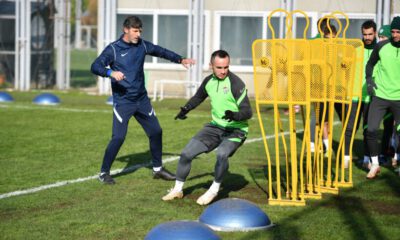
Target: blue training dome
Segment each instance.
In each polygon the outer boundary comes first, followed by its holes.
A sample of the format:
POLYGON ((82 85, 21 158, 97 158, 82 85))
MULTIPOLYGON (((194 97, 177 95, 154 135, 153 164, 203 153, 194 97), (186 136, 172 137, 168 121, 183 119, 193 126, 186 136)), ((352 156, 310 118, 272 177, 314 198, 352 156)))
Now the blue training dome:
POLYGON ((0 92, 0 102, 12 102, 14 101, 13 97, 9 94, 5 92, 0 92))
POLYGON ((174 221, 160 224, 155 227, 146 235, 145 240, 188 240, 186 239, 195 240, 217 240, 222 239, 212 231, 209 227, 204 224, 194 221, 174 221))
POLYGON ((33 99, 33 103, 41 105, 58 105, 60 103, 60 99, 55 95, 50 93, 44 93, 37 96, 33 99))
POLYGON ((202 214, 199 219, 199 221, 209 226, 213 229, 219 231, 244 231, 259 230, 268 228, 272 226, 272 224, 268 216, 257 206, 249 201, 235 198, 228 198, 216 202, 207 207, 202 214))

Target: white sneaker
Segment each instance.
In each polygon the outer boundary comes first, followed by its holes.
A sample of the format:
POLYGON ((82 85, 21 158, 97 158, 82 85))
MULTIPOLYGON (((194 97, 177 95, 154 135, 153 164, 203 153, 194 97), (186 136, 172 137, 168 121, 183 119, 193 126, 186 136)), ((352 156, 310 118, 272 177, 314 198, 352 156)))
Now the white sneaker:
POLYGON ((198 203, 196 204, 202 205, 206 205, 208 204, 216 197, 218 193, 215 193, 209 190, 207 191, 206 191, 203 195, 198 198, 196 202, 198 203))
POLYGON ((173 189, 170 189, 168 194, 162 197, 163 202, 164 201, 168 201, 172 200, 176 198, 180 199, 183 198, 183 192, 181 191, 177 191, 173 189))
POLYGON ((368 172, 367 177, 368 179, 372 179, 374 178, 380 173, 380 169, 379 165, 375 165, 373 164, 370 169, 369 174, 368 172))

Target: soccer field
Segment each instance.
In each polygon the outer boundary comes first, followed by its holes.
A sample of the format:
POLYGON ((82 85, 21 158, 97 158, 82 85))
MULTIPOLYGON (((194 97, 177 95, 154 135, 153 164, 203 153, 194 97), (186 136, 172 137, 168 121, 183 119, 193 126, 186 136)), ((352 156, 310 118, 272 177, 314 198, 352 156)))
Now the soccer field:
MULTIPOLYGON (((57 106, 40 106, 30 103, 39 92, 12 93, 15 103, 0 103, 0 162, 2 171, 0 178, 0 239, 143 239, 152 228, 161 223, 180 220, 197 220, 205 208, 196 204, 196 199, 212 184, 215 159, 215 153, 204 154, 193 161, 192 170, 184 187, 185 198, 167 202, 160 199, 174 183, 152 179, 147 136, 135 120, 130 121, 128 134, 112 169, 123 171, 115 176, 116 185, 110 186, 101 184, 96 178, 99 170, 105 148, 111 136, 112 116, 112 107, 105 104, 107 97, 91 96, 77 92, 56 92, 63 103, 57 106), (37 189, 36 192, 18 195, 16 191, 37 189)), ((306 207, 281 207, 268 205, 266 159, 258 121, 255 114, 250 121, 249 137, 246 142, 230 160, 229 172, 225 178, 218 199, 235 197, 248 200, 256 204, 268 215, 275 226, 265 231, 245 232, 216 232, 223 239, 398 239, 400 235, 400 177, 389 168, 384 168, 376 180, 365 180, 366 172, 353 161, 353 188, 341 188, 339 195, 324 194, 321 200, 307 200, 306 207)), ((152 103, 163 129, 163 156, 167 168, 174 172, 180 152, 193 135, 206 123, 210 121, 210 110, 208 101, 188 114, 188 119, 175 122, 174 117, 184 102, 183 98, 152 103)), ((362 154, 361 131, 358 131, 354 149, 357 155, 362 154)))

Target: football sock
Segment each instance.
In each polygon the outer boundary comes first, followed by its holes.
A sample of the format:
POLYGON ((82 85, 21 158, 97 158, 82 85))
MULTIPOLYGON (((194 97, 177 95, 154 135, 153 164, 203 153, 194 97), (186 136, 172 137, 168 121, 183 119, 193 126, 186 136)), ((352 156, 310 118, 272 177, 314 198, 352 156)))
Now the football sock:
POLYGON ((373 156, 371 157, 372 163, 372 165, 379 165, 379 163, 378 156, 373 156))
POLYGON ((214 193, 218 193, 220 186, 221 183, 216 183, 218 182, 213 181, 212 185, 211 185, 209 190, 214 193))
POLYGON ((182 191, 184 183, 184 182, 177 180, 176 179, 175 185, 173 190, 176 191, 182 191))
POLYGON ((153 167, 153 171, 157 172, 161 170, 163 168, 161 167, 153 167))
POLYGON ((314 152, 315 150, 315 143, 314 142, 310 142, 310 146, 311 152, 314 152))

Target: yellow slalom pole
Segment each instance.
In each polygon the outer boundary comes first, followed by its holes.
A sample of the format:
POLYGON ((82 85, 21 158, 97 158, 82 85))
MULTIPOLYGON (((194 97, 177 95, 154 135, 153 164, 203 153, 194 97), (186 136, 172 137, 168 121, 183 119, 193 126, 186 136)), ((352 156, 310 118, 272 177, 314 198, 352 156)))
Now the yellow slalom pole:
MULTIPOLYGON (((299 193, 300 200, 304 200, 305 196, 304 169, 303 170, 304 162, 304 153, 306 152, 306 170, 308 165, 311 161, 310 144, 309 134, 310 136, 310 88, 306 86, 305 91, 305 95, 306 107, 306 114, 307 118, 305 119, 303 108, 301 106, 301 112, 303 123, 304 128, 303 141, 301 149, 299 165, 300 181, 300 195, 299 193), (306 147, 309 151, 305 151, 306 147)), ((303 74, 305 74, 304 79, 307 86, 310 86, 310 51, 305 51, 305 55, 303 60, 303 65, 305 69, 303 74)), ((295 14, 299 14, 303 15, 306 21, 306 25, 303 31, 303 40, 306 41, 307 35, 307 31, 309 27, 310 22, 308 17, 306 13, 300 10, 295 10, 291 12, 291 16, 294 16, 295 14)), ((290 108, 292 113, 293 119, 293 123, 295 126, 295 115, 293 112, 293 108, 290 108)), ((308 42, 305 43, 309 46, 308 42)), ((296 138, 296 135, 293 137, 296 138)))
MULTIPOLYGON (((256 109, 259 123, 261 131, 264 148, 267 159, 268 171, 268 189, 269 193, 268 195, 268 199, 270 202, 273 198, 273 190, 272 175, 271 162, 269 150, 263 122, 262 120, 262 116, 260 110, 260 98, 261 94, 258 87, 255 87, 255 93, 256 109)), ((256 59, 255 52, 256 54, 255 46, 261 41, 257 40, 253 42, 252 47, 252 51, 253 59, 256 59)), ((257 73, 258 72, 255 64, 253 64, 253 67, 255 76, 254 80, 257 81, 258 78, 257 73)), ((257 86, 257 82, 255 82, 255 86, 257 86)))

